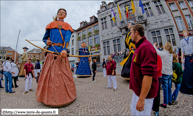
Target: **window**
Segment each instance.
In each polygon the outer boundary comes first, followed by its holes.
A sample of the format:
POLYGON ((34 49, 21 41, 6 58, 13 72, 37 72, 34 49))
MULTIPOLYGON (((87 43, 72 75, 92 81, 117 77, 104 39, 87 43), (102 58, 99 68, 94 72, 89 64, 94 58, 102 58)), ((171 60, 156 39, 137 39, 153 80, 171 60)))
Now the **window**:
POLYGON ((84 41, 83 42, 87 43, 86 42, 86 38, 82 40, 84 41))
POLYGON ((103 42, 103 47, 104 55, 107 55, 106 51, 107 53, 106 47, 107 49, 106 42, 103 42))
POLYGON ((81 37, 81 32, 80 33, 79 31, 78 36, 81 37))
POLYGON ((113 39, 113 44, 114 52, 116 53, 120 51, 121 50, 120 39, 115 39, 114 41, 113 39))
POLYGON ((110 43, 111 42, 107 41, 107 50, 109 56, 110 54, 110 43))
POLYGON ((37 59, 39 57, 37 54, 37 59))
POLYGON ((95 36, 94 34, 95 44, 100 44, 99 35, 100 34, 96 34, 95 36))
POLYGON ((78 41, 78 48, 81 48, 81 41, 78 41))
POLYGON ((104 11, 106 8, 104 7, 100 10, 104 11))
POLYGON ((170 3, 169 6, 172 11, 177 10, 177 8, 175 4, 176 3, 170 3))
POLYGON ((34 57, 36 57, 35 54, 34 57))
MULTIPOLYGON (((135 22, 136 21, 135 14, 132 14, 132 9, 129 9, 128 13, 128 17, 127 18, 127 14, 125 9, 125 13, 127 20, 127 21, 131 21, 130 20, 135 22)), ((128 7, 129 7, 129 6, 128 5, 128 7)))
POLYGON ((193 21, 190 15, 185 15, 185 18, 187 22, 189 29, 193 29, 193 21))
POLYGON ((184 26, 180 16, 176 17, 175 18, 178 28, 179 31, 183 31, 184 30, 184 26))
POLYGON ((74 55, 74 48, 71 49, 72 55, 74 55))
POLYGON ((74 35, 71 36, 74 37, 74 35))
POLYGON ((174 46, 176 46, 175 35, 174 37, 173 29, 171 28, 167 29, 164 29, 164 30, 166 37, 167 42, 169 42, 174 46))
POLYGON ((160 0, 156 1, 154 1, 154 3, 159 14, 161 14, 165 13, 165 11, 160 1, 160 0))
POLYGON ((186 8, 185 3, 182 1, 178 2, 179 5, 181 9, 182 9, 186 8))
POLYGON ((143 4, 145 12, 147 17, 153 16, 153 13, 149 4, 150 3, 145 3, 147 4, 143 4))
POLYGON ((104 42, 103 43, 103 47, 104 55, 110 55, 110 42, 108 41, 104 42))
POLYGON ((91 19, 91 22, 95 21, 94 20, 93 16, 91 19))
POLYGON ((86 35, 86 30, 85 30, 81 32, 84 34, 82 35, 86 35))
MULTIPOLYGON (((116 21, 116 17, 115 17, 115 22, 112 20, 112 16, 110 15, 110 21, 111 21, 111 25, 112 27, 117 26, 117 21, 116 21)), ((115 16, 116 16, 116 15, 115 16)))
POLYGON ((92 28, 90 28, 92 27, 88 28, 88 32, 92 32, 92 28))
POLYGON ((98 27, 98 25, 95 25, 94 28, 94 30, 99 30, 98 27))
POLYGON ((72 40, 72 46, 74 46, 74 40, 72 40))
POLYGON ((84 23, 81 23, 81 27, 85 26, 84 25, 84 23))
POLYGON ((88 44, 89 46, 93 46, 92 41, 92 37, 89 37, 88 40, 88 44))
POLYGON ((152 31, 151 34, 153 39, 153 43, 157 42, 159 47, 160 47, 164 44, 162 44, 162 39, 161 34, 159 30, 155 31, 152 31))
POLYGON ((102 18, 104 19, 101 19, 102 25, 102 30, 107 29, 107 25, 106 18, 102 18))
POLYGON ((32 54, 31 57, 32 59, 32 54))
POLYGON ((193 7, 193 1, 191 0, 187 0, 190 7, 193 7))
POLYGON ((112 8, 113 6, 113 4, 111 4, 110 3, 109 8, 112 8))

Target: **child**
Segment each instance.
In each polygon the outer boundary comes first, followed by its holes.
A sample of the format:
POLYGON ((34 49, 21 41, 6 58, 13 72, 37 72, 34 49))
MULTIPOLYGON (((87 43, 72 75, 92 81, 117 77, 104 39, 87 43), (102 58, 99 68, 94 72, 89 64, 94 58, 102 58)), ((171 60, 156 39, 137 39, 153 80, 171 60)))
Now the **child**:
POLYGON ((40 72, 37 72, 36 82, 38 83, 39 78, 40 74, 40 72))
POLYGON ((175 86, 176 87, 172 95, 172 105, 176 105, 178 102, 176 100, 178 95, 178 91, 179 92, 182 81, 182 73, 183 75, 182 67, 178 61, 178 58, 176 54, 173 54, 173 70, 174 74, 173 75, 173 80, 172 78, 173 82, 174 80, 175 86))

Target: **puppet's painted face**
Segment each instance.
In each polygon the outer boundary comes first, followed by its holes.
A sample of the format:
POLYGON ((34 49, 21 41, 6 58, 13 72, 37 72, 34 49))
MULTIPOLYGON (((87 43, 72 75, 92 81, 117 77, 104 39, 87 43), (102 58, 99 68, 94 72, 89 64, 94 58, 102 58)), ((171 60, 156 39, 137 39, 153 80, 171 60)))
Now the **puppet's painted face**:
POLYGON ((58 18, 60 19, 64 19, 66 16, 66 12, 64 10, 60 10, 57 15, 58 18))
POLYGON ((81 47, 85 48, 86 47, 86 43, 83 43, 82 42, 81 47))

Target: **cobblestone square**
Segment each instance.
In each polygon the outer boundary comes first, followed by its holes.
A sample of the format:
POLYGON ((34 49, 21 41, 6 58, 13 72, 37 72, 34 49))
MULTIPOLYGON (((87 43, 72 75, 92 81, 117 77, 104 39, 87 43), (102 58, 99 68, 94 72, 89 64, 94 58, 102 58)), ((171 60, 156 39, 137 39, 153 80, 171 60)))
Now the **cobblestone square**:
MULTIPOLYGON (((117 84, 118 86, 116 91, 113 91, 113 89, 104 89, 107 85, 107 77, 103 77, 101 72, 96 73, 96 82, 92 82, 92 77, 84 78, 74 78, 75 84, 76 84, 77 96, 76 100, 71 104, 65 107, 58 108, 59 110, 59 115, 62 116, 69 116, 67 115, 77 116, 81 115, 83 116, 100 115, 127 116, 131 115, 130 106, 133 91, 129 89, 129 81, 125 80, 126 79, 121 78, 120 74, 117 74, 117 84)), ((5 94, 5 89, 0 89, 1 100, 0 107, 0 108, 15 109, 19 108, 24 109, 48 109, 51 108, 44 105, 45 104, 39 103, 36 100, 35 92, 36 93, 37 84, 35 79, 33 79, 33 85, 32 89, 35 90, 31 92, 31 91, 26 94, 24 94, 25 81, 24 78, 19 78, 19 81, 17 81, 19 87, 17 88, 12 88, 14 89, 12 90, 17 92, 12 94, 6 93, 5 94)), ((160 115, 163 116, 172 116, 176 115, 189 116, 193 116, 193 96, 185 95, 179 92, 179 94, 177 100, 179 103, 176 105, 169 106, 165 109, 160 107, 160 115)), ((163 92, 161 89, 161 99, 160 103, 162 103, 163 99, 163 92)), ((173 83, 172 90, 173 92, 175 88, 174 84, 173 83)), ((3 80, 2 83, 4 87, 5 82, 3 80)), ((152 112, 152 116, 153 116, 153 110, 152 112)))

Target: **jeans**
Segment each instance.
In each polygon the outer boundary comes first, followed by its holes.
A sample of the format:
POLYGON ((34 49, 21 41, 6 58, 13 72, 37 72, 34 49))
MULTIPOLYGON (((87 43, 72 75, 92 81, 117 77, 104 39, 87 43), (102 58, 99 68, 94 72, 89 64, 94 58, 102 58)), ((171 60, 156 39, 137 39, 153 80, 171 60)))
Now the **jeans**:
POLYGON ((172 102, 172 96, 171 87, 172 79, 171 81, 172 75, 164 75, 163 73, 162 78, 162 84, 164 99, 164 104, 167 104, 172 102))
POLYGON ((12 92, 12 76, 10 72, 6 72, 4 71, 3 73, 5 77, 5 91, 8 92, 12 92), (8 81, 9 83, 9 90, 8 87, 8 81))
POLYGON ((181 83, 177 84, 175 82, 175 89, 172 95, 172 98, 175 102, 176 100, 181 86, 181 83))

